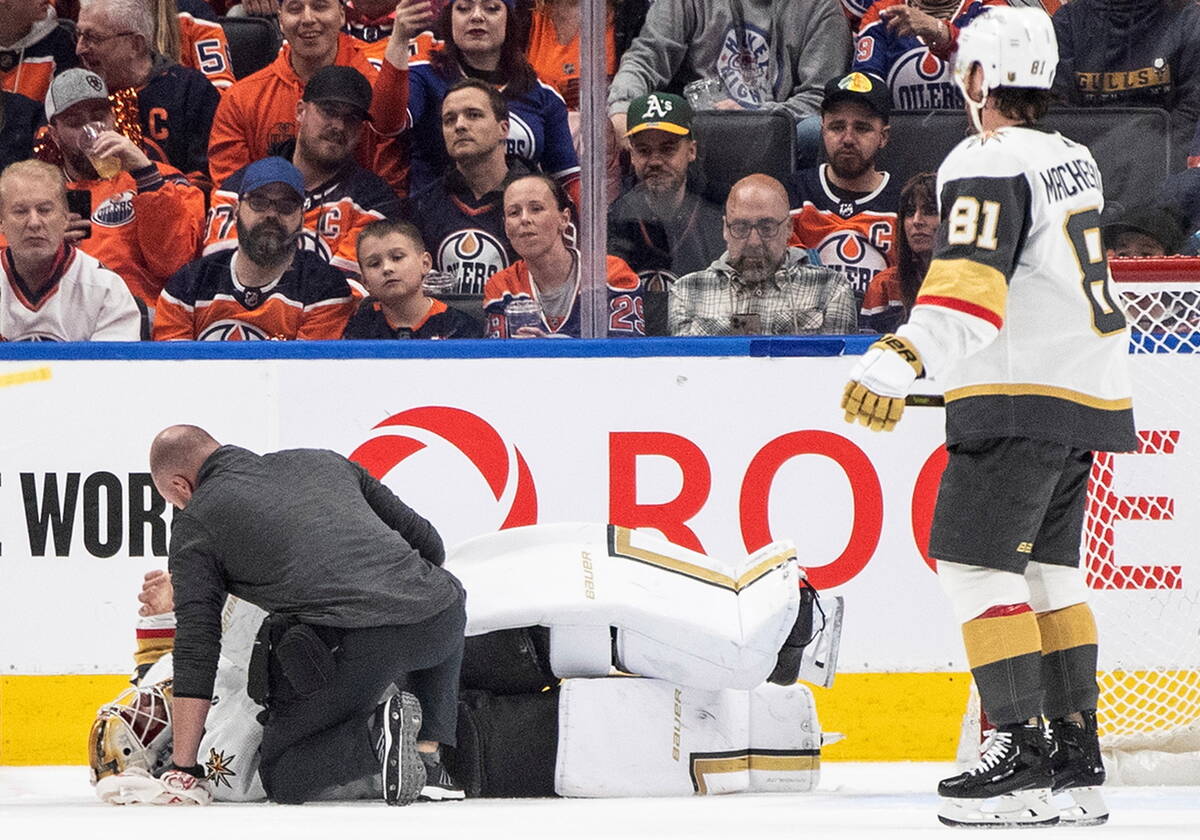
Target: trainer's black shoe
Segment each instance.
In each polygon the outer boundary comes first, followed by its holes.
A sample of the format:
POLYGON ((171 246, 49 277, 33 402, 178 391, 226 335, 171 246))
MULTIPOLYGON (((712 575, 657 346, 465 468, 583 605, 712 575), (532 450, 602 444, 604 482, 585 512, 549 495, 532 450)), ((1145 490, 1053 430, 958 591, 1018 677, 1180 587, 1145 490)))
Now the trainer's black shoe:
POLYGON ((419 799, 426 801, 437 801, 460 800, 465 799, 465 792, 454 780, 442 762, 438 752, 430 753, 420 752, 420 757, 424 766, 426 777, 426 781, 419 794, 419 799))
POLYGON ((380 706, 377 712, 379 728, 379 739, 376 750, 381 764, 381 780, 384 800, 390 805, 407 805, 414 801, 425 786, 426 780, 425 766, 416 748, 417 735, 421 725, 421 707, 415 696, 406 691, 393 696, 380 706))

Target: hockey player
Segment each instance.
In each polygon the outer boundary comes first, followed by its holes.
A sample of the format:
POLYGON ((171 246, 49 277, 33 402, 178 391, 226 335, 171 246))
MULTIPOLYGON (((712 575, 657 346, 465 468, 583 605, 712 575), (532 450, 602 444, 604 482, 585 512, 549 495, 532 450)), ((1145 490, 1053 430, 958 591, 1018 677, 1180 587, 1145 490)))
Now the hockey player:
POLYGON ((1136 444, 1126 360, 1129 337, 1124 317, 1112 295, 1099 222, 1103 201, 1099 171, 1086 147, 1031 127, 1046 109, 1058 55, 1052 25, 1041 10, 990 8, 961 33, 956 70, 976 132, 950 154, 937 173, 942 221, 932 262, 908 323, 872 346, 854 369, 841 401, 848 421, 887 431, 900 419, 907 389, 919 375, 934 376, 945 389, 948 461, 939 490, 929 549, 962 628, 968 658, 986 715, 997 728, 976 767, 940 783, 942 822, 962 826, 1105 822, 1108 812, 1095 788, 1105 781, 1095 726, 1097 637, 1078 554, 1093 450, 1131 451, 1136 444), (1074 802, 1060 811, 1049 799, 1050 790, 1070 790, 1074 802))

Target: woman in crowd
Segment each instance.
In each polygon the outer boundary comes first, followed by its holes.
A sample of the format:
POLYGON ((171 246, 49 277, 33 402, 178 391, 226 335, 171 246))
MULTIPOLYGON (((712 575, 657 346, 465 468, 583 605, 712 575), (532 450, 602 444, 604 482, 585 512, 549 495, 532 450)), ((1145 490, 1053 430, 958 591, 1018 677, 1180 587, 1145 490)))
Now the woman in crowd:
POLYGON ((440 126, 441 103, 449 86, 464 75, 474 76, 497 86, 504 94, 510 109, 509 154, 522 158, 569 188, 573 199, 578 199, 579 163, 571 140, 566 107, 560 95, 540 81, 521 49, 513 0, 454 0, 442 10, 438 30, 445 40, 441 48, 434 51, 428 62, 415 61, 410 64, 409 103, 412 153, 410 191, 415 193, 447 170, 448 162, 440 126))
POLYGON ((897 260, 895 265, 882 270, 873 277, 864 296, 862 313, 868 327, 882 333, 891 333, 908 318, 931 260, 938 221, 936 189, 936 175, 932 173, 919 173, 908 180, 902 189, 900 197, 899 220, 896 231, 897 260))
MULTIPOLYGON (((579 337, 581 333, 580 300, 580 253, 574 246, 570 202, 561 184, 543 175, 526 175, 511 182, 504 191, 505 232, 520 258, 512 265, 491 276, 485 284, 483 304, 487 319, 486 336, 522 338, 564 336, 579 337), (532 323, 510 329, 519 309, 534 310, 526 313, 532 323)), ((607 333, 609 337, 629 337, 645 335, 640 280, 630 267, 618 257, 607 256, 607 333)))

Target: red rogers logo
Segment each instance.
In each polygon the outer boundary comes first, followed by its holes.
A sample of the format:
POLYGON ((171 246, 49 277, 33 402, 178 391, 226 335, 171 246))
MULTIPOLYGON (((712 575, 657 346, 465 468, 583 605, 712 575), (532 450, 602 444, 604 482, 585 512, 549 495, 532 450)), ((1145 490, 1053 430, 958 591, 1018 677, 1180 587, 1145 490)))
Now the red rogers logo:
MULTIPOLYGON (((483 477, 495 499, 499 502, 515 477, 516 485, 511 504, 500 529, 537 524, 537 495, 532 475, 521 451, 514 446, 510 458, 509 447, 493 427, 475 414, 461 409, 443 406, 424 406, 407 410, 389 417, 375 426, 372 431, 396 427, 420 429, 438 436, 453 446, 467 458, 483 477)), ((404 434, 381 434, 363 443, 350 454, 349 458, 362 466, 374 477, 380 480, 405 459, 425 448, 426 444, 404 434)))

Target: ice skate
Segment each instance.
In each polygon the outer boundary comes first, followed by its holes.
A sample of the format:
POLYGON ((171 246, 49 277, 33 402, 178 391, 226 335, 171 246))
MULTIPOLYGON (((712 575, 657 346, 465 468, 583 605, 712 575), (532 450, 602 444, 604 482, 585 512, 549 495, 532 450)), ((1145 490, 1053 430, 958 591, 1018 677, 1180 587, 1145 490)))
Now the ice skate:
POLYGON ((1058 811, 1051 801, 1051 744, 1039 724, 1004 725, 992 733, 977 764, 963 773, 939 782, 938 793, 944 799, 937 815, 940 821, 948 826, 989 828, 1050 826, 1059 823, 1058 811))
POLYGON ((1059 812, 1061 823, 1079 826, 1101 825, 1107 821, 1109 812, 1099 789, 1106 777, 1098 741, 1095 711, 1084 711, 1082 727, 1065 718, 1056 719, 1051 724, 1050 731, 1053 748, 1051 763, 1053 793, 1059 812))

